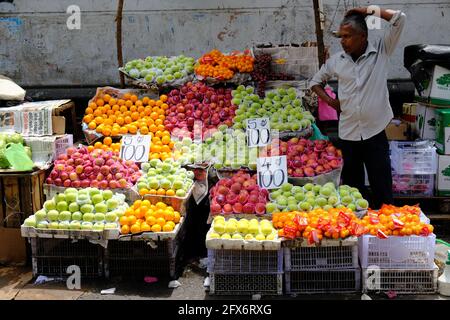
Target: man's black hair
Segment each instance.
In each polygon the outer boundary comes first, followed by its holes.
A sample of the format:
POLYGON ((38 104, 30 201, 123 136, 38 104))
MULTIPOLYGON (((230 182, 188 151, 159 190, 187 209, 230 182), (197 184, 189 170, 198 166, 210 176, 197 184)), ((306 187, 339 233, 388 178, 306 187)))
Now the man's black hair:
POLYGON ((364 15, 357 13, 352 13, 344 18, 341 23, 341 25, 351 24, 354 29, 363 33, 367 34, 368 32, 367 24, 364 15))

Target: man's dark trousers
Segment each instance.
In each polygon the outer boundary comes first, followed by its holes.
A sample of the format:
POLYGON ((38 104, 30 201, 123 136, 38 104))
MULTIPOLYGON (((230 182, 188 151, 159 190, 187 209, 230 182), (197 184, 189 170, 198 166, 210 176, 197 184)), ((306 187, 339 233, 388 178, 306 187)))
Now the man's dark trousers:
POLYGON ((339 139, 339 143, 342 150, 344 161, 342 176, 343 183, 359 189, 364 196, 369 197, 365 185, 365 179, 364 164, 366 167, 370 186, 372 193, 371 201, 369 205, 373 209, 379 209, 383 203, 392 204, 393 200, 392 191, 392 182, 391 163, 389 153, 389 145, 384 129, 383 131, 367 140, 353 141, 339 139))

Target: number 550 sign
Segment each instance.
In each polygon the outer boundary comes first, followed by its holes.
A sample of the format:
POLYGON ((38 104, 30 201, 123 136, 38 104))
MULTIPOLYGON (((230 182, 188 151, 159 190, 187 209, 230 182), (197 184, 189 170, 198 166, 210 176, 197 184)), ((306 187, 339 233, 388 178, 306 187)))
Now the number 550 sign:
POLYGON ((120 157, 124 160, 131 160, 135 162, 146 162, 148 161, 150 146, 150 135, 123 135, 120 151, 120 157))
POLYGON ((267 189, 271 189, 280 188, 282 184, 288 182, 287 169, 287 161, 286 156, 275 156, 271 157, 265 157, 257 159, 257 171, 258 185, 262 188, 267 189))

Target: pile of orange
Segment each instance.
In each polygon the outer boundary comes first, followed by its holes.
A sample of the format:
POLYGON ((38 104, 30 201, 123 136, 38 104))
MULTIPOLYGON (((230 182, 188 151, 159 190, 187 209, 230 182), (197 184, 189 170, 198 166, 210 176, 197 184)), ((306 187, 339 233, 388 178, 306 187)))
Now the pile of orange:
POLYGON ((137 200, 125 212, 123 216, 119 218, 121 234, 134 234, 142 232, 172 232, 180 221, 180 213, 176 211, 171 207, 161 202, 159 202, 154 205, 147 200, 137 200))
POLYGON ((305 238, 311 243, 315 243, 320 242, 323 238, 338 239, 343 239, 352 236, 360 236, 368 231, 362 224, 360 219, 358 219, 351 209, 345 208, 338 209, 334 208, 327 211, 320 208, 307 212, 297 212, 299 211, 273 213, 272 218, 273 226, 278 229, 278 236, 291 239, 298 238, 305 238))
POLYGON ((253 71, 254 65, 254 58, 249 55, 225 55, 217 49, 215 49, 210 52, 204 55, 199 59, 199 63, 195 69, 196 74, 205 77, 211 77, 223 80, 227 80, 232 78, 236 72, 245 73, 249 73, 253 71))
MULTIPOLYGON (((150 133, 151 138, 152 142, 150 147, 149 160, 154 159, 160 159, 163 161, 168 158, 173 158, 172 150, 174 146, 174 142, 171 140, 169 131, 165 130, 163 131, 158 131, 156 134, 150 133)), ((117 142, 113 142, 112 137, 105 137, 102 142, 100 141, 95 142, 94 144, 88 147, 89 153, 95 149, 99 149, 107 151, 113 151, 120 152, 121 140, 117 142)))
POLYGON ((381 209, 378 211, 369 210, 366 216, 362 220, 362 224, 367 227, 371 235, 383 238, 390 236, 408 236, 412 235, 423 236, 427 236, 432 233, 434 229, 432 225, 420 221, 420 208, 416 206, 410 206, 396 207, 392 205, 383 205, 381 209))
POLYGON ((138 132, 143 135, 151 134, 155 135, 159 132, 164 132, 165 130, 163 123, 165 119, 165 110, 169 108, 166 102, 168 98, 166 95, 161 95, 158 101, 153 100, 148 97, 143 97, 141 101, 135 94, 126 93, 120 98, 115 98, 108 94, 101 94, 94 101, 90 102, 85 111, 84 121, 90 130, 94 130, 104 136, 116 136, 128 134, 137 134, 138 132))

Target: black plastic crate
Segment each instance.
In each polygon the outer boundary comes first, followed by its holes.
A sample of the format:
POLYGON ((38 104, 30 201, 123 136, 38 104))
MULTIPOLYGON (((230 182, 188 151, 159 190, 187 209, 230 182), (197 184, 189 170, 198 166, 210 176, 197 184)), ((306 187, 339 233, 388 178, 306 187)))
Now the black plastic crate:
POLYGON ((274 295, 282 295, 283 289, 283 274, 228 274, 210 273, 210 295, 251 295, 255 294, 274 295))
POLYGON ((72 265, 80 267, 81 277, 92 278, 103 277, 103 261, 104 249, 100 245, 91 243, 87 240, 57 239, 53 238, 30 238, 32 254, 33 275, 36 276, 40 275, 62 277, 67 277, 71 275, 67 273, 67 268, 72 265))

